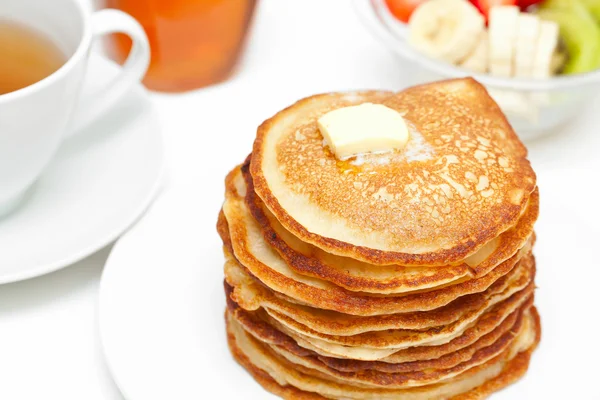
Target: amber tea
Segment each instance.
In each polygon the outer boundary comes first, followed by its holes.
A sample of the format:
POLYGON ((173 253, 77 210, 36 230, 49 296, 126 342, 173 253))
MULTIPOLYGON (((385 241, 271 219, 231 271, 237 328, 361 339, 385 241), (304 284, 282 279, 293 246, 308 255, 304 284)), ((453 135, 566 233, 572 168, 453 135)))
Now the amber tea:
POLYGON ((66 57, 57 45, 35 30, 21 24, 0 19, 0 95, 15 91, 36 83, 57 71, 66 61, 66 57))

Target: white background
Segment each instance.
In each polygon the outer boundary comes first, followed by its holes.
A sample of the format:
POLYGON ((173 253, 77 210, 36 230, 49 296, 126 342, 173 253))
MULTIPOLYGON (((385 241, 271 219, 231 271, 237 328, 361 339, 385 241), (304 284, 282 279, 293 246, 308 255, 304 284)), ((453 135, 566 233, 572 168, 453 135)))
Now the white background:
MULTIPOLYGON (((322 1, 261 0, 246 52, 236 76, 225 84, 182 95, 152 95, 163 126, 170 171, 169 190, 176 191, 181 198, 181 207, 198 207, 215 215, 222 201, 222 180, 228 168, 241 161, 250 150, 257 125, 279 109, 304 96, 318 92, 364 88, 400 89, 404 86, 402 65, 364 31, 349 1, 322 1)), ((538 227, 538 290, 536 302, 540 306, 545 330, 541 348, 534 356, 531 370, 519 390, 506 392, 502 398, 534 398, 543 384, 557 399, 574 392, 573 399, 599 399, 600 395, 592 391, 595 376, 600 369, 595 363, 600 353, 592 341, 598 331, 596 283, 600 276, 596 245, 599 238, 600 214, 595 198, 598 183, 600 140, 598 131, 600 100, 568 127, 529 144, 531 159, 538 174, 541 189, 542 213, 538 227)), ((73 266, 44 277, 0 287, 0 399, 122 399, 105 368, 97 333, 97 294, 102 268, 110 247, 73 266)), ((214 228, 215 218, 207 218, 202 224, 202 248, 214 251, 207 259, 212 260, 221 249, 214 228)), ((245 396, 252 399, 263 399, 263 391, 256 391, 245 396)), ((221 297, 214 299, 214 307, 222 307, 221 297)), ((214 280, 215 289, 221 286, 221 280, 214 280)), ((222 265, 204 266, 220 270, 222 265)), ((183 236, 187 232, 172 232, 183 236)))

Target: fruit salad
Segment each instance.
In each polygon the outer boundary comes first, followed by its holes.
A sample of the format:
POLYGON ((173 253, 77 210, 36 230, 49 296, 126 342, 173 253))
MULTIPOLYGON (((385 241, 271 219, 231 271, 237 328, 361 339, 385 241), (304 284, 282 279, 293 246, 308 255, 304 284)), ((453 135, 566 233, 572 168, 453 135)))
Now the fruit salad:
POLYGON ((477 73, 488 73, 495 76, 542 79, 561 74, 575 74, 588 72, 600 68, 600 0, 386 0, 387 7, 396 19, 408 24, 408 42, 415 48, 433 58, 440 59, 477 73))

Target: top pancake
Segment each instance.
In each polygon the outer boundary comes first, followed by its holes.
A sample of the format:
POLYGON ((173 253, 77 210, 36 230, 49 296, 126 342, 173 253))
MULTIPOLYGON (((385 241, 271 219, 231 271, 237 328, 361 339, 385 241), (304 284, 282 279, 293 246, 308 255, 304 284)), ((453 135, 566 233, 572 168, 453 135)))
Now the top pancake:
POLYGON ((444 265, 461 261, 517 223, 535 186, 535 176, 526 157, 527 153, 500 110, 481 85, 471 79, 459 79, 414 87, 391 96, 386 92, 365 92, 350 94, 326 94, 305 98, 260 125, 254 146, 250 169, 256 193, 283 226, 300 239, 332 253, 379 265, 444 265), (320 116, 334 109, 364 102, 381 103, 403 114, 411 129, 411 138, 406 149, 385 154, 359 156, 343 162, 336 159, 325 144, 315 122, 320 116))

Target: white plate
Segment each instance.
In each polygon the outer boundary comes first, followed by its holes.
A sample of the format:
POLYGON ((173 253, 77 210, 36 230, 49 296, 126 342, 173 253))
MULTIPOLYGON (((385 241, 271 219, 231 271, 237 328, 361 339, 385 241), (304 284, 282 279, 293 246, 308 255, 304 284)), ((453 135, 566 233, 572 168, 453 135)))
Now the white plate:
POLYGON ((100 336, 109 369, 125 398, 130 400, 199 399, 271 399, 232 359, 227 348, 224 324, 223 259, 215 227, 217 211, 212 209, 213 219, 197 219, 198 213, 189 211, 190 204, 177 189, 172 188, 158 199, 146 216, 118 241, 107 261, 100 285, 99 316, 100 336))
MULTIPOLYGON (((145 89, 139 84, 110 111, 91 126, 65 142, 51 164, 34 186, 25 201, 16 211, 0 220, 0 283, 12 282, 45 274, 73 263, 91 254, 117 238, 144 212, 159 189, 163 167, 163 146, 156 114, 145 89)), ((106 84, 119 73, 120 68, 115 64, 99 56, 93 55, 90 61, 90 66, 84 90, 93 93, 106 84)))
MULTIPOLYGON (((182 187, 180 192, 172 191, 162 197, 144 219, 117 243, 105 267, 100 290, 100 334, 109 367, 118 385, 128 400, 231 398, 258 399, 272 398, 235 363, 227 351, 223 320, 222 259, 219 240, 214 228, 217 210, 206 210, 207 201, 200 194, 194 197, 182 187)), ((524 379, 493 397, 495 399, 564 398, 593 399, 597 369, 594 364, 600 355, 598 347, 592 344, 600 325, 589 309, 595 304, 600 271, 597 264, 598 215, 585 212, 596 204, 589 195, 594 188, 581 186, 587 180, 576 170, 538 170, 542 199, 541 217, 537 225, 538 239, 535 251, 538 263, 536 302, 542 316, 543 330, 542 344, 534 354, 530 370, 524 379), (573 191, 578 191, 577 203, 573 202, 573 191)), ((221 187, 212 189, 210 198, 223 196, 221 187)))

